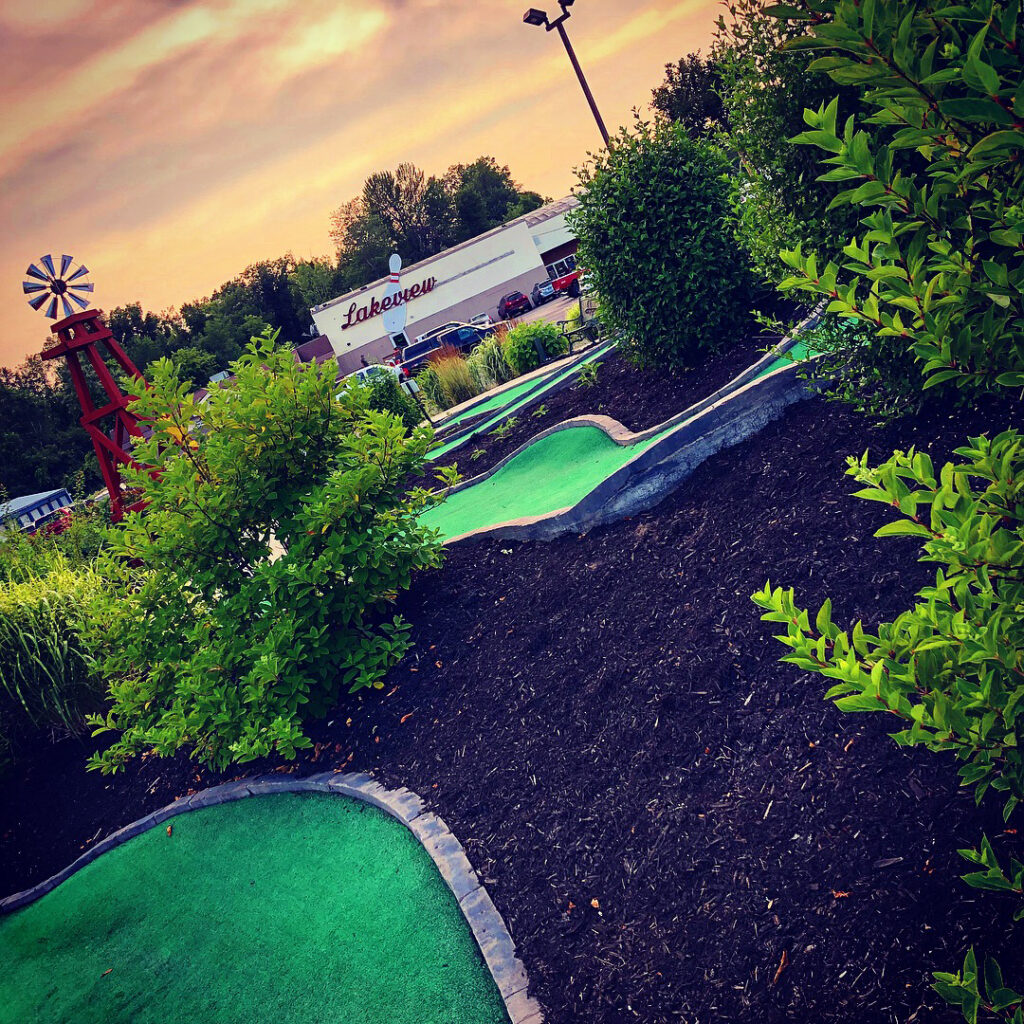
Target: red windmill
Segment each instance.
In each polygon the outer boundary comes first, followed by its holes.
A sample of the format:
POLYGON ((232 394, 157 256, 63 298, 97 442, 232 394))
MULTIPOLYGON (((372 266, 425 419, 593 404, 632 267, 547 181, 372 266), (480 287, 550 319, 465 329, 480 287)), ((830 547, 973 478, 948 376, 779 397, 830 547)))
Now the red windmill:
POLYGON ((65 317, 50 328, 56 337, 47 344, 42 354, 44 360, 65 358, 83 413, 80 422, 92 439, 102 476, 110 496, 112 516, 117 521, 128 511, 140 508, 144 504, 124 488, 121 479, 121 465, 139 466, 130 453, 130 437, 142 437, 138 417, 127 408, 135 396, 123 394, 107 362, 110 358, 124 373, 145 385, 144 379, 102 320, 101 311, 87 308, 94 285, 87 280, 88 270, 83 264, 75 268, 72 256, 62 255, 59 273, 51 255, 47 254, 27 268, 23 289, 31 306, 55 320, 59 309, 65 317), (83 360, 92 368, 107 399, 98 405, 90 389, 83 360))

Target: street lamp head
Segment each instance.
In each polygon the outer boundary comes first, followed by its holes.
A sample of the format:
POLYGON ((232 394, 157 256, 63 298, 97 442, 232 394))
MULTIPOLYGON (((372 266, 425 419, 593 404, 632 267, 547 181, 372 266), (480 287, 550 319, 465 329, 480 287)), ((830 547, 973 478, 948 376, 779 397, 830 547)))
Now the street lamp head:
POLYGON ((545 11, 533 8, 530 8, 523 16, 524 23, 536 26, 545 26, 548 21, 548 17, 545 11))

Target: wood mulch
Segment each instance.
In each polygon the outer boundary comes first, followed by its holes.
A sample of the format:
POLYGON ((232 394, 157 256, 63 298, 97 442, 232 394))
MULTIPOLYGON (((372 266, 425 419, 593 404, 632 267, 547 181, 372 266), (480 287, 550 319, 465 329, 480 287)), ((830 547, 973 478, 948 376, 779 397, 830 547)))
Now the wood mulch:
MULTIPOLYGON (((986 399, 961 412, 934 408, 889 426, 873 426, 846 407, 817 400, 802 403, 757 435, 712 459, 654 510, 588 534, 532 544, 486 541, 452 548, 443 570, 419 578, 400 604, 414 626, 415 650, 389 674, 385 690, 345 700, 332 718, 311 727, 317 745, 293 770, 357 769, 421 793, 460 838, 506 921, 550 1021, 561 1022, 949 1022, 959 1019, 929 990, 930 971, 956 969, 969 945, 999 956, 1009 979, 1024 983, 1024 943, 1011 924, 1012 903, 964 887, 956 848, 975 845, 986 830, 1002 859, 1024 856, 1020 836, 1003 825, 997 798, 976 808, 947 757, 895 747, 884 716, 843 715, 821 697, 828 684, 778 662, 783 651, 748 596, 766 580, 795 586, 800 600, 814 607, 830 595, 837 621, 890 619, 933 574, 911 539, 874 539, 891 510, 852 497, 842 458, 869 448, 876 459, 914 443, 941 460, 970 433, 1022 424, 1020 403, 986 399)), ((84 772, 85 743, 64 742, 25 758, 0 790, 0 872, 7 892, 39 880, 68 863, 89 842, 186 792, 219 780, 182 759, 150 760, 113 779, 84 772)))

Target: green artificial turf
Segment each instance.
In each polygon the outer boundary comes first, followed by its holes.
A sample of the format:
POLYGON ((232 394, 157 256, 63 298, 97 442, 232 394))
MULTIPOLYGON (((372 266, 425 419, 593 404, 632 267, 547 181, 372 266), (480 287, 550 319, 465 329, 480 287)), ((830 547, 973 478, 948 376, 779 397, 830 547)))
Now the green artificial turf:
POLYGON ((608 476, 652 444, 661 434, 636 445, 625 447, 618 445, 596 426, 576 426, 552 433, 532 444, 486 480, 453 494, 441 505, 427 511, 422 517, 423 524, 440 530, 443 538, 448 539, 479 528, 521 517, 536 516, 575 504, 608 476))
POLYGON ((311 794, 285 794, 247 799, 170 818, 171 837, 162 824, 98 858, 40 900, 0 921, 0 1019, 6 1024, 144 1024, 150 1022, 248 1024, 508 1024, 503 1003, 458 906, 427 853, 403 825, 373 807, 341 797, 311 794))
MULTIPOLYGON (((529 446, 488 479, 453 494, 441 505, 427 511, 422 517, 424 524, 439 530, 444 540, 514 519, 543 515, 575 504, 627 462, 680 426, 676 424, 633 446, 619 446, 598 428, 589 426, 572 427, 549 435, 529 446)), ((773 361, 759 374, 758 379, 813 354, 804 342, 798 342, 787 354, 773 361)))
POLYGON ((463 417, 477 415, 481 412, 497 408, 498 412, 494 416, 479 424, 472 433, 443 445, 430 453, 429 460, 435 460, 445 456, 477 434, 486 432, 508 415, 537 401, 556 384, 578 372, 580 367, 603 355, 612 347, 613 343, 607 343, 595 349, 581 362, 569 368, 554 372, 546 378, 535 379, 499 393, 480 406, 466 412, 451 422, 456 422, 463 417))

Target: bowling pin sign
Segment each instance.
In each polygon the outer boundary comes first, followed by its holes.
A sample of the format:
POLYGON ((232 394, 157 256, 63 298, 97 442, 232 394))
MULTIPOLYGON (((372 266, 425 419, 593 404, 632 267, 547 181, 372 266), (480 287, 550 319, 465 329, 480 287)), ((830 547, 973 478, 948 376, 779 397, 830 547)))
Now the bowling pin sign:
MULTIPOLYGON (((400 300, 397 304, 392 301, 382 313, 383 326, 397 349, 399 347, 395 340, 396 336, 404 332, 407 321, 407 311, 405 303, 400 300)), ((402 266, 402 258, 397 254, 392 254, 389 260, 390 278, 384 293, 384 300, 392 299, 402 291, 400 284, 400 273, 402 266)))

